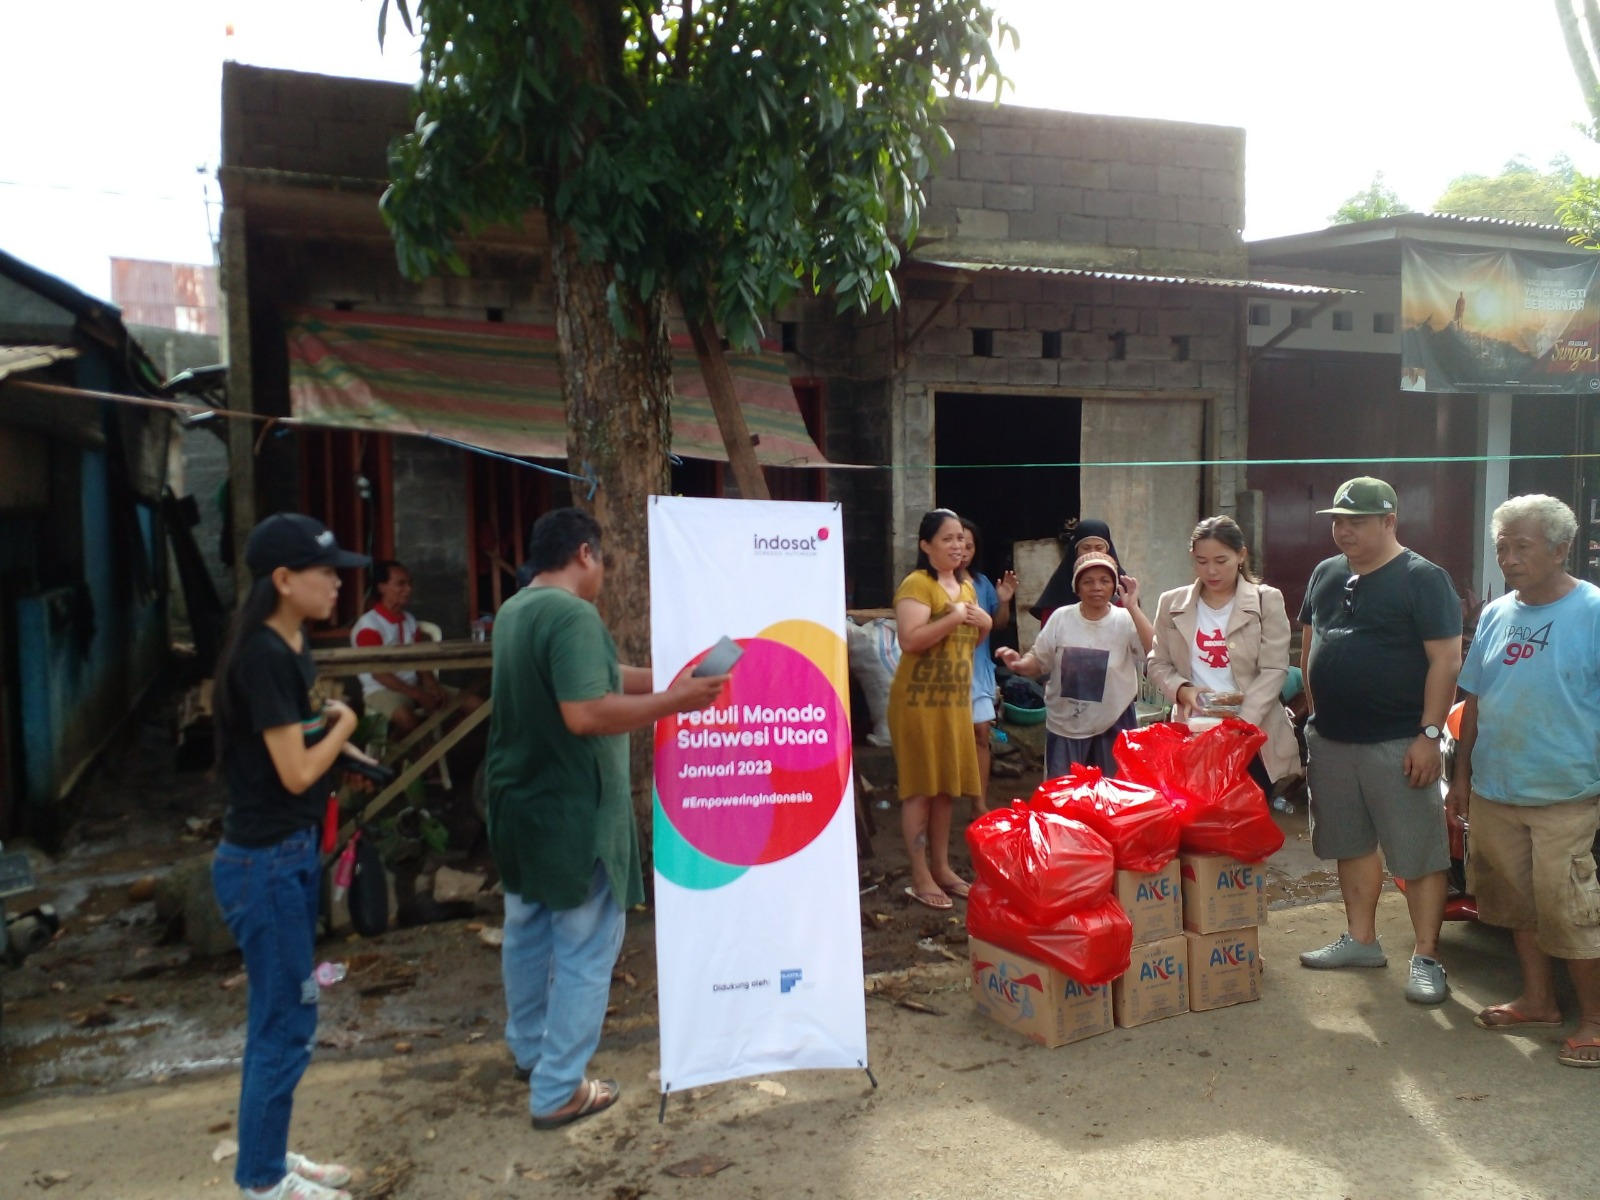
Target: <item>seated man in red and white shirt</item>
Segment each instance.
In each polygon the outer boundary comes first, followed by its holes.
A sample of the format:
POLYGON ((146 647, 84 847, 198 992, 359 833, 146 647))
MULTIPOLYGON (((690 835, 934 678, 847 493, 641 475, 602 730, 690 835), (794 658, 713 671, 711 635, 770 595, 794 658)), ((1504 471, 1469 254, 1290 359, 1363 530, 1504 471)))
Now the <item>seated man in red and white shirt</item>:
MULTIPOLYGON (((375 562, 372 575, 379 602, 356 622, 350 635, 353 647, 409 645, 419 641, 417 618, 406 609, 413 589, 409 572, 401 563, 391 560, 375 562)), ((428 671, 404 671, 360 675, 366 712, 383 714, 388 719, 390 731, 401 736, 415 729, 421 720, 419 714, 435 711, 452 692, 428 671)))

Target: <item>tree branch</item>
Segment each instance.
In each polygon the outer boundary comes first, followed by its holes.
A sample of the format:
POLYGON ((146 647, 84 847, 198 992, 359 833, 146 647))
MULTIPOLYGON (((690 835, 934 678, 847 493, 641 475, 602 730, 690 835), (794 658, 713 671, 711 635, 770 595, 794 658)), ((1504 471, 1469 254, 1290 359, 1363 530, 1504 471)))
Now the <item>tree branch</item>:
MULTIPOLYGON (((1570 61, 1584 97, 1584 101, 1592 119, 1600 123, 1600 82, 1597 78, 1593 56, 1583 37, 1573 5, 1573 0, 1553 0, 1570 61)), ((1595 0, 1580 0, 1583 6, 1585 19, 1593 39, 1600 30, 1600 13, 1595 0)), ((1600 39, 1595 44, 1600 47, 1600 39)))

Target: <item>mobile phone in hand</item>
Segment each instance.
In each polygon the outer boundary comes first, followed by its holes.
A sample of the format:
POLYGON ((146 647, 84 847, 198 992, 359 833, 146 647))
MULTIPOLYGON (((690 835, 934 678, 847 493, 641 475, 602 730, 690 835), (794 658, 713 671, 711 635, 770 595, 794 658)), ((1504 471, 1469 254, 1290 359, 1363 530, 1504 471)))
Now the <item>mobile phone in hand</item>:
POLYGON ((713 647, 707 655, 690 673, 697 677, 711 677, 729 674, 743 655, 744 649, 728 636, 723 636, 713 647))

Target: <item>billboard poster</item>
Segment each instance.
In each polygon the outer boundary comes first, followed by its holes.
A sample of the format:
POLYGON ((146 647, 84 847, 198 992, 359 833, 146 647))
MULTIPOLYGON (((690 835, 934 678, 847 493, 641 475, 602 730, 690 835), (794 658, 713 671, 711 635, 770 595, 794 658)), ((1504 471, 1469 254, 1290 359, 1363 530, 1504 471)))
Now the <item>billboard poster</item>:
POLYGON ((1441 250, 1403 243, 1401 286, 1401 327, 1402 391, 1533 394, 1575 394, 1600 392, 1600 296, 1595 288, 1600 256, 1535 255, 1508 251, 1465 253, 1441 250))
POLYGON ((652 657, 655 687, 662 689, 711 654, 725 657, 729 638, 744 651, 713 707, 660 720, 655 731, 653 835, 662 1093, 785 1069, 867 1066, 845 629, 841 510, 839 504, 652 497, 649 509, 652 657))

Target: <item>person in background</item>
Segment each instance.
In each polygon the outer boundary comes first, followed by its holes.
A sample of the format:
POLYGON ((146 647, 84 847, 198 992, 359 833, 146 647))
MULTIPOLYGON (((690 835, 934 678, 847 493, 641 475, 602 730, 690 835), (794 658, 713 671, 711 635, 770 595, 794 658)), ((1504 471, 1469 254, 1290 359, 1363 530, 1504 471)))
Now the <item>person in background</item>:
MULTIPOLYGON (((392 732, 401 736, 413 731, 425 716, 442 706, 457 690, 439 682, 431 671, 400 671, 360 675, 366 712, 384 715, 392 732)), ((355 623, 351 631, 351 645, 364 648, 415 644, 419 639, 419 621, 408 609, 412 591, 412 578, 404 565, 395 560, 380 560, 373 565, 373 580, 378 602, 355 623)), ((482 703, 477 696, 467 696, 460 705, 461 712, 471 712, 482 703)))
POLYGON ((485 767, 489 844, 506 894, 502 967, 508 1012, 506 1035, 519 1078, 529 1080, 532 1128, 547 1132, 600 1112, 617 1102, 621 1090, 616 1080, 590 1080, 584 1074, 601 1036, 613 970, 625 930, 625 911, 644 902, 641 860, 630 789, 627 735, 675 713, 701 710, 713 703, 729 676, 697 677, 686 672, 665 692, 653 693, 650 669, 620 664, 613 641, 595 606, 605 578, 600 526, 592 516, 574 507, 541 515, 529 536, 534 578, 500 607, 493 642, 493 709, 485 767))
POLYGON ((242 953, 248 980, 248 1012, 238 1112, 235 1180, 246 1200, 349 1200, 347 1167, 316 1163, 287 1149, 295 1088, 309 1063, 316 1034, 319 991, 313 962, 321 893, 320 833, 335 766, 358 722, 353 711, 337 699, 316 703, 312 687, 316 677, 304 623, 331 617, 340 587, 338 569, 366 566, 368 558, 339 549, 333 534, 309 516, 281 513, 265 519, 249 534, 244 557, 254 579, 217 664, 215 710, 220 763, 229 793, 222 838, 214 854, 212 877, 216 901, 242 953))
POLYGON ((1303 967, 1322 969, 1387 966, 1375 925, 1385 867, 1402 882, 1415 940, 1405 995, 1412 1003, 1439 1004, 1449 995, 1446 972, 1436 955, 1447 895, 1448 829, 1435 786, 1441 774, 1440 736, 1452 702, 1462 657, 1460 603, 1447 573, 1397 541, 1398 501, 1393 487, 1378 478, 1358 477, 1341 485, 1330 510, 1333 540, 1341 552, 1313 570, 1300 613, 1303 626, 1301 659, 1310 716, 1307 730, 1312 848, 1319 858, 1336 860, 1348 929, 1337 941, 1299 956, 1303 967))
POLYGON ((1066 775, 1074 762, 1096 767, 1110 778, 1118 771, 1112 750, 1118 732, 1137 727, 1136 701, 1139 679, 1152 644, 1153 628, 1138 606, 1138 580, 1119 575, 1117 562, 1108 554, 1087 552, 1075 561, 1073 581, 1079 603, 1057 608, 1026 655, 1004 646, 995 653, 1001 663, 1020 675, 1046 677, 1046 779, 1066 775), (1113 606, 1119 594, 1119 578, 1124 607, 1113 606))
POLYGON ((975 523, 964 517, 960 521, 966 534, 964 571, 974 586, 977 602, 991 617, 991 630, 979 641, 974 654, 972 680, 972 720, 979 766, 980 790, 974 798, 973 808, 974 816, 988 811, 988 790, 992 763, 991 740, 993 722, 995 718, 996 671, 990 649, 990 636, 1005 629, 1010 624, 1017 580, 1014 570, 1005 570, 997 583, 973 568, 982 558, 982 536, 975 523))
POLYGON ((1281 591, 1260 583, 1251 572, 1248 547, 1241 529, 1231 517, 1219 516, 1201 521, 1191 534, 1190 550, 1196 582, 1161 594, 1153 621, 1155 636, 1147 667, 1150 679, 1174 705, 1174 720, 1184 720, 1196 707, 1199 692, 1242 693, 1241 717, 1267 734, 1267 743, 1250 765, 1251 775, 1269 796, 1277 783, 1302 773, 1297 742, 1281 698, 1289 668, 1290 627, 1281 591))
POLYGON ((991 616, 978 605, 972 583, 963 577, 967 536, 958 516, 945 508, 925 513, 919 526, 916 567, 897 588, 894 602, 901 657, 890 690, 889 717, 902 809, 902 829, 913 880, 904 892, 914 902, 942 911, 954 907, 951 897, 966 898, 970 885, 951 868, 948 855, 954 795, 980 795, 978 764, 972 731, 972 675, 974 647, 992 626, 991 616))
POLYGON ((1073 583, 1074 574, 1073 569, 1078 558, 1087 553, 1107 554, 1116 562, 1119 579, 1124 572, 1108 524, 1097 519, 1084 519, 1075 523, 1066 541, 1061 562, 1041 593, 1038 601, 1029 611, 1043 626, 1057 608, 1077 604, 1078 600, 1073 583))
POLYGON ((1563 1066, 1600 1069, 1600 889, 1593 850, 1600 814, 1600 589, 1569 574, 1565 565, 1579 526, 1570 508, 1552 496, 1530 495, 1509 499, 1494 511, 1491 522, 1497 560, 1509 591, 1484 607, 1459 682, 1466 693, 1447 800, 1450 820, 1471 825, 1468 883, 1483 921, 1512 930, 1522 974, 1522 991, 1513 1001, 1486 1006, 1474 1018, 1477 1027, 1502 1032, 1563 1026, 1555 985, 1553 959, 1564 959, 1580 1005, 1578 1026, 1556 1054, 1563 1066))

